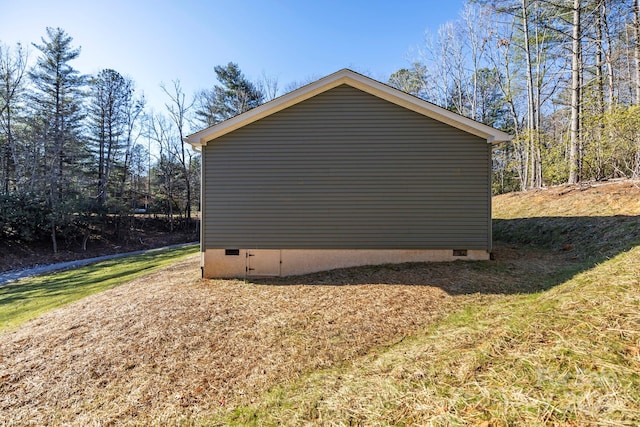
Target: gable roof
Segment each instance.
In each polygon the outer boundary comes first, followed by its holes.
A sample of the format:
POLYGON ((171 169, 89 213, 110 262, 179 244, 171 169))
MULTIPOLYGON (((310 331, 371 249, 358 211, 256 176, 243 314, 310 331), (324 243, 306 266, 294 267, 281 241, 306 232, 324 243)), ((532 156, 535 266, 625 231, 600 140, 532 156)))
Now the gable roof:
POLYGON ((197 150, 209 142, 228 133, 324 92, 344 84, 353 87, 380 98, 479 137, 485 139, 492 144, 511 140, 511 136, 506 133, 448 110, 348 69, 343 69, 295 90, 250 110, 188 136, 183 139, 197 150))

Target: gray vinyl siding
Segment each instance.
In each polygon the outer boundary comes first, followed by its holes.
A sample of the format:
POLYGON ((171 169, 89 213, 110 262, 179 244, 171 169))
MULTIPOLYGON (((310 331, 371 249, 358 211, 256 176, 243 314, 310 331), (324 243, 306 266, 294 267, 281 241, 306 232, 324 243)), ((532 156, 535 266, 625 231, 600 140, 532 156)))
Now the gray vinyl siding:
MULTIPOLYGON (((206 163, 203 159, 201 162, 201 175, 200 198, 200 251, 204 253, 207 249, 206 244, 206 219, 207 219, 205 206, 206 208, 207 192, 205 184, 206 180, 207 170, 206 163)), ((202 157, 204 160, 204 155, 202 157)))
POLYGON ((485 140, 346 85, 342 85, 213 140, 204 147, 204 248, 299 249, 490 249, 490 146, 485 140))

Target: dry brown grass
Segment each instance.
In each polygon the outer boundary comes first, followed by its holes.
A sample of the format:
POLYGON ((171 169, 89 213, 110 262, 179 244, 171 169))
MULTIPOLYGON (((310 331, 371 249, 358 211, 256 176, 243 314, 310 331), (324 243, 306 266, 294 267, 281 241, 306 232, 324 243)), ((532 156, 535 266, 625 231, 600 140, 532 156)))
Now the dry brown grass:
POLYGON ((338 426, 350 425, 491 426, 640 426, 640 246, 592 270, 580 274, 548 292, 521 296, 511 295, 485 304, 471 302, 464 310, 451 315, 405 341, 380 352, 373 352, 346 365, 306 375, 298 381, 275 389, 255 404, 240 409, 222 419, 222 424, 245 425, 315 425, 338 426))
MULTIPOLYGON (((541 250, 513 243, 497 245, 494 262, 422 264, 354 268, 287 279, 248 282, 200 280, 196 256, 172 267, 48 313, 0 337, 0 425, 86 425, 236 423, 326 424, 382 424, 485 425, 566 424, 596 420, 600 410, 622 426, 621 414, 635 420, 640 401, 637 391, 639 360, 638 275, 638 249, 546 293, 521 296, 564 283, 575 273, 594 265, 577 258, 573 250, 541 250), (580 412, 579 404, 589 404, 588 413, 580 412), (607 280, 616 286, 600 291, 607 280), (581 299, 572 297, 588 289, 581 299)), ((572 203, 574 192, 602 191, 603 198, 594 197, 566 216, 586 215, 593 204, 604 212, 623 199, 625 207, 637 200, 632 192, 613 197, 617 189, 569 187, 503 196, 495 211, 503 217, 562 215, 563 204, 572 203), (538 210, 522 207, 535 203, 538 210)), ((638 216, 640 207, 615 213, 638 216)), ((632 242, 613 249, 612 254, 623 252, 632 242)))
POLYGON ((171 423, 222 414, 237 405, 253 403, 265 390, 316 369, 329 368, 400 341, 469 301, 491 301, 506 293, 542 285, 530 279, 543 273, 549 264, 549 255, 538 254, 527 260, 516 250, 504 248, 497 263, 420 264, 349 269, 296 278, 246 283, 239 281, 200 281, 195 257, 167 269, 44 315, 13 332, 0 335, 0 423, 73 424, 171 423))
POLYGON ((565 185, 494 196, 493 211, 494 218, 506 219, 513 218, 523 218, 547 216, 597 216, 636 215, 640 214, 640 181, 621 180, 602 183, 590 182, 574 185, 565 185))

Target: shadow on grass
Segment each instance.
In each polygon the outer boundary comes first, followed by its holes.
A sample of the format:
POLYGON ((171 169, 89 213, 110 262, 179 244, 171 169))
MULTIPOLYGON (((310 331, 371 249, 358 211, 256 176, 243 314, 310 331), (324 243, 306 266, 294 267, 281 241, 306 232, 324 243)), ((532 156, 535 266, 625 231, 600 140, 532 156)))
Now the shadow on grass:
POLYGON ((540 292, 565 282, 575 275, 592 268, 596 265, 640 245, 640 216, 614 216, 610 217, 548 217, 493 220, 494 251, 495 261, 393 264, 347 268, 293 277, 250 279, 251 283, 261 285, 332 285, 336 286, 372 284, 430 286, 437 286, 452 295, 479 293, 494 294, 516 294, 540 292))

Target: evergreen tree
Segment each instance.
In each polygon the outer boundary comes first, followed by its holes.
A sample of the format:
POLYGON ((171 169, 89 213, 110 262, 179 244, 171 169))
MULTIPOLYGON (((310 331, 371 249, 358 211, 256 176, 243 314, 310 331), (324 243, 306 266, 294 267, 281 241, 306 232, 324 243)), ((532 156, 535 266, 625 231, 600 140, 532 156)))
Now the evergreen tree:
POLYGON ((507 123, 507 105, 505 99, 498 86, 498 82, 501 78, 497 69, 481 68, 476 71, 474 79, 476 88, 475 90, 477 102, 475 108, 475 119, 487 125, 502 129, 509 127, 507 123))
POLYGON ((111 69, 106 69, 99 72, 91 81, 89 112, 89 120, 92 144, 91 151, 95 159, 95 171, 97 187, 96 198, 103 206, 108 198, 110 178, 117 162, 121 160, 128 120, 127 114, 133 101, 133 92, 131 80, 123 77, 118 72, 111 69))
POLYGON ((263 103, 264 95, 258 87, 248 80, 241 71, 237 64, 231 62, 226 66, 219 66, 213 67, 220 85, 216 85, 210 90, 203 90, 199 95, 199 108, 196 112, 199 119, 205 124, 210 126, 242 113, 258 106, 263 103))
POLYGON ((425 98, 425 76, 426 72, 425 67, 415 63, 414 66, 410 69, 403 68, 391 74, 387 84, 402 91, 418 97, 425 98))
POLYGON ((69 202, 74 199, 73 194, 85 186, 81 167, 86 158, 82 139, 80 134, 83 117, 82 112, 81 98, 84 79, 69 63, 80 55, 80 49, 72 46, 72 39, 63 29, 47 27, 47 39, 42 38, 42 44, 34 44, 40 55, 34 68, 30 71, 29 75, 35 90, 30 99, 34 109, 33 119, 37 122, 39 129, 39 138, 43 155, 44 180, 42 184, 51 210, 50 222, 53 251, 57 253, 57 230, 68 215, 67 209, 71 209, 69 202))

